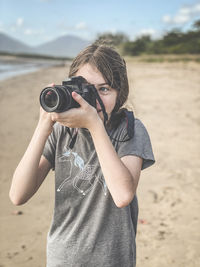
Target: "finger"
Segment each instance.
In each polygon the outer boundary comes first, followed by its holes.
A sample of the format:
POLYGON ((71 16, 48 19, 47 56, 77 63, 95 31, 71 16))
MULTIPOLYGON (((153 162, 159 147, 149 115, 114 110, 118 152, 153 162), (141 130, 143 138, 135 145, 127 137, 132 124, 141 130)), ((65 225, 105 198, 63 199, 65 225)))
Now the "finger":
POLYGON ((59 118, 59 117, 58 113, 51 113, 51 117, 52 121, 56 122, 59 118))
POLYGON ((51 114, 51 118, 54 122, 55 121, 59 122, 65 120, 66 122, 67 118, 68 116, 69 118, 70 112, 72 110, 69 110, 64 112, 58 113, 52 112, 51 114))
POLYGON ((52 84, 48 84, 47 87, 54 87, 55 85, 55 83, 50 83, 52 84))
POLYGON ((84 107, 85 105, 85 108, 88 104, 83 98, 83 97, 74 91, 73 93, 72 91, 72 96, 75 101, 81 106, 84 107))

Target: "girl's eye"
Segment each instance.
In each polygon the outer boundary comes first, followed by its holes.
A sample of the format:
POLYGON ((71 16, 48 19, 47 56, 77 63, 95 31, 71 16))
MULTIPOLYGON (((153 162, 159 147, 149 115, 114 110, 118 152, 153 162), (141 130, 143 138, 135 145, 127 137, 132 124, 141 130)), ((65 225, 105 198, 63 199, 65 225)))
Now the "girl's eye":
POLYGON ((100 93, 107 93, 109 90, 109 88, 105 87, 100 87, 99 89, 100 93))

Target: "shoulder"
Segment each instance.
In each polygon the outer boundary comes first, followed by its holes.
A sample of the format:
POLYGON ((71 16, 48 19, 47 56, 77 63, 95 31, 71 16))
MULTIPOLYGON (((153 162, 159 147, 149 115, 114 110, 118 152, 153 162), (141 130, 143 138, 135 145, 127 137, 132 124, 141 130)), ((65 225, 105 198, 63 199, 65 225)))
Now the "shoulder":
POLYGON ((141 120, 136 118, 134 121, 134 126, 133 137, 129 138, 127 130, 127 126, 126 122, 122 122, 120 126, 122 130, 121 129, 121 134, 119 138, 120 142, 119 140, 117 147, 117 152, 120 157, 123 157, 129 155, 134 155, 139 157, 143 159, 142 169, 144 169, 148 167, 154 163, 155 161, 151 144, 151 141, 148 133, 146 128, 142 122, 141 121, 141 120))
POLYGON ((112 136, 120 138, 120 140, 131 139, 135 137, 133 136, 143 135, 147 134, 147 132, 146 128, 140 119, 136 118, 135 119, 133 115, 132 117, 132 121, 130 121, 131 116, 130 118, 129 116, 129 120, 126 118, 123 119, 117 128, 111 131, 111 134, 112 136))
POLYGON ((142 134, 148 134, 147 130, 142 121, 141 120, 136 118, 135 121, 134 129, 135 135, 137 134, 141 135, 142 134))

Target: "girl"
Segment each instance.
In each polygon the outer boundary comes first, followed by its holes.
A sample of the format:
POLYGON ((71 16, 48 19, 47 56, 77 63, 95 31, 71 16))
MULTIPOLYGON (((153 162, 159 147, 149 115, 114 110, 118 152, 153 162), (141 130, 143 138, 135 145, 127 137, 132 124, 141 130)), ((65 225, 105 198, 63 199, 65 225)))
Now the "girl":
POLYGON ((95 86, 104 105, 109 120, 105 123, 101 106, 97 100, 96 109, 90 105, 78 94, 73 91, 72 96, 81 106, 61 113, 48 113, 41 109, 39 121, 31 141, 14 174, 10 192, 10 198, 14 204, 21 205, 28 201, 36 192, 51 169, 55 170, 55 203, 54 214, 47 242, 47 267, 133 267, 136 261, 136 250, 135 241, 138 212, 136 192, 141 170, 148 167, 154 163, 154 158, 148 133, 140 120, 135 119, 134 126, 134 135, 131 139, 128 135, 126 113, 122 106, 127 99, 129 90, 126 66, 125 62, 115 50, 104 45, 92 44, 81 52, 74 60, 70 68, 69 76, 81 76, 86 79, 88 83, 95 86))

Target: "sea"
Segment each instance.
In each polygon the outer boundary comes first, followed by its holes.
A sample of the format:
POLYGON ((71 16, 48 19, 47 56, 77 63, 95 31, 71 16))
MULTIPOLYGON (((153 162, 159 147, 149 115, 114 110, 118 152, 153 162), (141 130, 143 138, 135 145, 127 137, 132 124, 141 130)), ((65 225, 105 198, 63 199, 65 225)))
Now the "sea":
POLYGON ((24 74, 34 72, 40 69, 49 67, 62 64, 61 63, 61 61, 47 60, 43 60, 25 59, 19 58, 21 59, 17 59, 2 57, 0 57, 0 81, 13 77, 24 74))

